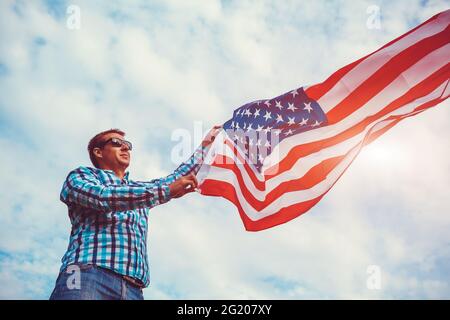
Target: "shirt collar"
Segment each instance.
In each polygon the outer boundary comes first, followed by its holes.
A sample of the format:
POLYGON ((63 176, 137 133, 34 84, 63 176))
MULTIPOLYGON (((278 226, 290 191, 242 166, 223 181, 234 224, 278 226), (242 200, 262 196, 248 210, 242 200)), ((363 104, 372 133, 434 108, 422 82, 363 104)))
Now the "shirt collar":
MULTIPOLYGON (((120 181, 120 180, 117 176, 113 170, 99 169, 98 169, 99 171, 105 173, 103 174, 107 174, 117 180, 120 181)), ((129 171, 126 171, 124 175, 123 180, 124 181, 127 183, 129 182, 129 171)))

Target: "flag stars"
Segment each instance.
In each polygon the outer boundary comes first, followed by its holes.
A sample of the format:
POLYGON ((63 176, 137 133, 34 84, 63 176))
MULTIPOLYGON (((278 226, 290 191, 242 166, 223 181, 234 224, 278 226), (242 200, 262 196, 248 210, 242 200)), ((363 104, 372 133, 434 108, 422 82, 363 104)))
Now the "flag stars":
POLYGON ((266 120, 267 121, 272 118, 271 116, 271 112, 266 111, 266 115, 265 113, 264 117, 266 120))
POLYGON ((277 118, 276 119, 277 123, 282 122, 284 122, 284 120, 282 116, 283 115, 277 114, 277 118))
POLYGON ((281 104, 279 101, 276 101, 276 107, 280 109, 281 111, 283 108, 281 104))
POLYGON ((260 109, 256 109, 253 115, 254 115, 255 119, 257 116, 260 116, 260 109))
POLYGON ((249 109, 246 109, 245 114, 245 115, 249 117, 249 116, 253 115, 252 114, 249 109))
POLYGON ((286 109, 293 111, 294 113, 296 109, 297 109, 299 108, 295 107, 293 103, 288 103, 288 108, 286 109))
POLYGON ((255 130, 259 132, 262 131, 263 127, 263 126, 258 125, 257 129, 255 130))
POLYGON ((267 100, 263 103, 268 107, 272 106, 271 105, 269 100, 267 100))
POLYGON ((308 119, 302 118, 302 121, 298 124, 301 126, 306 125, 308 121, 308 119))
POLYGON ((294 99, 297 94, 298 96, 298 94, 297 90, 294 90, 290 92, 292 95, 294 99))
POLYGON ((288 120, 288 125, 294 125, 295 123, 295 117, 288 117, 289 121, 288 120))
POLYGON ((268 128, 264 129, 264 132, 267 133, 271 131, 272 129, 272 127, 266 127, 268 128))
POLYGON ((320 125, 322 123, 316 120, 314 124, 313 123, 312 127, 316 127, 320 125))
POLYGON ((311 103, 304 103, 305 107, 305 108, 302 109, 308 111, 309 114, 313 109, 311 106, 311 103))
POLYGON ((288 131, 283 134, 286 136, 294 134, 293 133, 293 132, 290 128, 288 131))

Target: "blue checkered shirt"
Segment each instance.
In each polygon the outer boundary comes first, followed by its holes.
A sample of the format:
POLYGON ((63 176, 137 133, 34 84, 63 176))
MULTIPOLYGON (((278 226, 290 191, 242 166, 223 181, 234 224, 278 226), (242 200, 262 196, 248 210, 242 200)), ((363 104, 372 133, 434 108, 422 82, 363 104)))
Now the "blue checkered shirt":
POLYGON ((68 248, 62 259, 61 273, 69 265, 74 263, 85 264, 93 264, 139 280, 147 287, 150 282, 150 277, 147 248, 148 214, 150 208, 170 200, 169 184, 173 182, 182 176, 197 172, 208 149, 200 146, 189 159, 183 163, 171 174, 166 177, 145 182, 129 180, 127 171, 122 181, 112 171, 82 166, 70 172, 62 187, 60 198, 68 207, 68 212, 72 226, 68 248))

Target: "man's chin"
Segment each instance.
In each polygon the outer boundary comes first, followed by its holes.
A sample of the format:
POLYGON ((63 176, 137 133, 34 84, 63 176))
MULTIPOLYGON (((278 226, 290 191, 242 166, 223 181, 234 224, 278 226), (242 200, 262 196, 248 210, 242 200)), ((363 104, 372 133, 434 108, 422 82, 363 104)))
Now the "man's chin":
POLYGON ((122 167, 126 169, 129 165, 130 161, 128 160, 120 159, 119 162, 122 167))

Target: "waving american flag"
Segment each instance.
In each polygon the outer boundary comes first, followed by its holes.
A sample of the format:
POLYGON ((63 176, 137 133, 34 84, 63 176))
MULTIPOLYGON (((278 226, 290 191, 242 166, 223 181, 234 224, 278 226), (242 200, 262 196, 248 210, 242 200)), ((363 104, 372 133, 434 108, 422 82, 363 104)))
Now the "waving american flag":
POLYGON ((223 197, 235 204, 247 230, 256 231, 272 227, 290 220, 309 210, 328 192, 353 161, 363 147, 390 129, 403 119, 417 114, 442 102, 449 96, 450 60, 450 9, 435 16, 372 53, 338 70, 322 83, 289 91, 275 98, 256 101, 244 105, 235 110, 231 119, 223 125, 223 130, 216 139, 198 175, 200 192, 205 195, 223 197))

